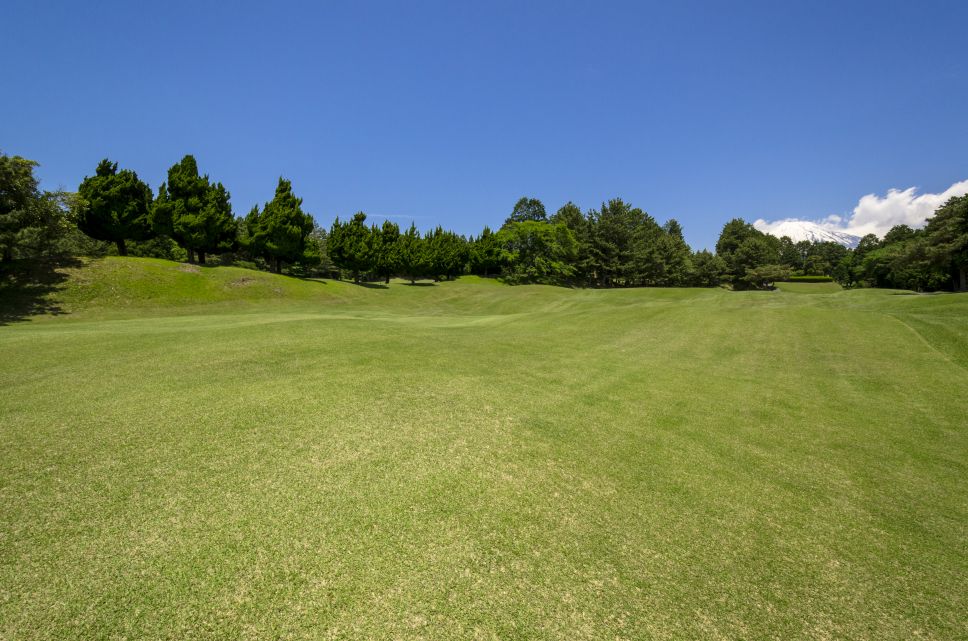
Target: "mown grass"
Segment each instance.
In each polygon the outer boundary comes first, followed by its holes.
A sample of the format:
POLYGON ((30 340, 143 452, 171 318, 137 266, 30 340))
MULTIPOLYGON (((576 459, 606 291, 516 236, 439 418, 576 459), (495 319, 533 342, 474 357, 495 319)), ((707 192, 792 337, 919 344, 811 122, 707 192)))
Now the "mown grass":
POLYGON ((110 259, 78 267, 55 295, 65 314, 0 326, 0 506, 0 638, 705 639, 955 639, 968 637, 968 489, 965 400, 968 389, 968 298, 962 295, 917 296, 875 291, 831 291, 827 284, 796 284, 796 291, 650 290, 578 291, 546 287, 507 287, 474 278, 420 288, 393 282, 387 290, 299 280, 224 268, 187 269, 164 261, 110 259))

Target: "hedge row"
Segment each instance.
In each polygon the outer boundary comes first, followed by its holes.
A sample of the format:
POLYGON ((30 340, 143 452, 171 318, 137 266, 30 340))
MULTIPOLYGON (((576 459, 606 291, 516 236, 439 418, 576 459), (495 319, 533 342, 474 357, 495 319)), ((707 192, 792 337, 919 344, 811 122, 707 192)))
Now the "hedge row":
POLYGON ((831 276, 817 275, 805 275, 801 276, 791 276, 786 280, 789 282, 804 282, 809 283, 832 282, 833 278, 831 276))

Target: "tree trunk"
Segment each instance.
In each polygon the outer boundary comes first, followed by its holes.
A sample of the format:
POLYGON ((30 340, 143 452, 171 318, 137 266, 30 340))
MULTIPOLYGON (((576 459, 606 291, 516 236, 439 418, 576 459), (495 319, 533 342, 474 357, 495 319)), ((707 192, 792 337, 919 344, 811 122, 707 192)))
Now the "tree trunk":
POLYGON ((9 247, 4 247, 2 254, 2 262, 11 262, 13 259, 13 253, 12 248, 8 246, 9 247))
POLYGON ((354 283, 359 285, 360 281, 360 272, 356 270, 355 269, 353 273, 354 277, 354 283))
POLYGON ((205 265, 206 261, 206 255, 204 251, 200 250, 198 252, 198 256, 199 264, 204 265, 205 265))
POLYGON ((958 291, 968 291, 968 267, 963 266, 959 268, 959 284, 958 291))
POLYGON ((281 273, 281 260, 277 257, 276 256, 273 260, 273 269, 274 273, 279 274, 281 273))
POLYGON ((385 284, 389 284, 390 282, 390 275, 388 272, 385 276, 385 284))
POLYGON ((190 248, 187 248, 187 254, 188 262, 194 264, 195 262, 195 254, 194 249, 190 248))
POLYGON ((126 245, 124 239, 116 239, 116 244, 119 256, 127 256, 127 252, 126 245))

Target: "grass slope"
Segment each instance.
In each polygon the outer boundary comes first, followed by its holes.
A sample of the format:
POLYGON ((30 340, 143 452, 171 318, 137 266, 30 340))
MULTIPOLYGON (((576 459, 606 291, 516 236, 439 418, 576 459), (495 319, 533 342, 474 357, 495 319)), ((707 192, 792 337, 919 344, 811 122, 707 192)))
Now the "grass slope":
POLYGON ((717 290, 576 291, 546 287, 506 287, 472 278, 423 288, 393 283, 387 290, 305 281, 225 268, 198 269, 143 259, 106 259, 76 269, 54 295, 67 315, 0 326, 0 638, 641 639, 955 639, 968 637, 968 500, 965 402, 968 386, 968 297, 902 295, 797 284, 796 291, 733 293, 717 290))

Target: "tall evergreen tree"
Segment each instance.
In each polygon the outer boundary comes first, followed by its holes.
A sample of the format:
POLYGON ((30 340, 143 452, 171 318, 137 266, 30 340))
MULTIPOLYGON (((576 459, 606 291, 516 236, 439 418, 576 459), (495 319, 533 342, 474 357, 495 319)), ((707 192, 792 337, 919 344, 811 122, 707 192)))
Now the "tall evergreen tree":
POLYGON ((391 276, 395 274, 398 268, 397 262, 398 252, 397 246, 400 236, 399 225, 387 219, 380 228, 373 226, 371 232, 371 243, 374 249, 374 268, 378 274, 384 278, 385 283, 389 284, 391 276))
POLYGON ((652 284, 663 286, 682 286, 688 284, 692 270, 691 258, 693 253, 684 239, 681 227, 676 220, 672 219, 662 227, 663 233, 655 240, 656 248, 656 272, 652 284))
POLYGON ((273 200, 265 204, 261 214, 256 206, 245 219, 248 233, 248 244, 250 251, 267 259, 271 264, 274 272, 280 273, 283 263, 306 262, 306 240, 314 228, 313 218, 301 209, 302 200, 294 195, 290 181, 280 177, 273 200))
POLYGON ((592 283, 604 287, 656 284, 663 274, 662 258, 657 245, 664 232, 654 219, 639 208, 634 208, 620 199, 614 199, 602 205, 600 210, 591 212, 589 219, 591 230, 589 274, 592 283))
POLYGON ((14 259, 16 250, 22 244, 24 231, 32 226, 34 217, 33 204, 40 198, 39 183, 32 172, 38 163, 18 156, 8 156, 0 153, 0 262, 8 262, 14 259))
POLYGON ((485 226, 480 236, 471 241, 469 251, 469 261, 471 272, 485 277, 499 272, 503 261, 503 251, 496 235, 491 231, 489 227, 485 226))
POLYGON ((376 259, 373 244, 373 235, 365 223, 366 219, 365 213, 358 211, 348 223, 342 224, 337 217, 332 227, 329 239, 329 255, 335 265, 352 273, 354 282, 360 283, 363 274, 375 267, 376 259))
POLYGON ((928 221, 925 231, 926 242, 928 246, 928 255, 932 263, 951 275, 954 291, 968 291, 968 195, 950 198, 928 221))
POLYGON ((592 244, 592 223, 582 212, 578 206, 569 201, 558 210, 549 220, 554 223, 565 225, 574 234, 577 244, 577 253, 574 263, 574 273, 573 278, 576 284, 586 285, 590 283, 591 279, 593 249, 592 244))
POLYGON ((399 237, 397 244, 396 260, 400 274, 414 284, 417 279, 423 278, 431 271, 428 253, 426 250, 425 243, 413 222, 409 229, 399 237))
POLYGON ((194 156, 187 155, 169 169, 167 183, 162 183, 152 213, 152 223, 156 232, 169 236, 188 252, 189 261, 193 262, 197 253, 199 263, 205 263, 207 253, 214 253, 230 249, 235 242, 237 230, 230 203, 230 195, 221 183, 211 183, 208 175, 200 176, 194 156))
POLYGON ((768 236, 740 218, 736 218, 726 223, 717 242, 716 252, 726 265, 726 279, 738 287, 754 285, 759 275, 752 282, 746 278, 749 271, 765 265, 778 265, 780 261, 780 240, 772 236, 768 236))
POLYGON ((701 287, 715 287, 719 286, 726 270, 726 265, 720 257, 706 250, 702 250, 694 254, 691 261, 692 268, 690 284, 701 287))
POLYGON ((104 158, 98 165, 94 176, 84 178, 77 191, 82 201, 77 221, 79 229, 90 237, 115 243, 119 254, 127 256, 126 240, 141 241, 151 238, 154 234, 150 219, 152 195, 149 186, 140 180, 135 172, 127 169, 118 171, 118 165, 104 158))
POLYGON ((465 239, 438 226, 435 230, 427 235, 424 240, 429 264, 430 274, 436 281, 442 277, 451 279, 463 273, 468 257, 465 239))

